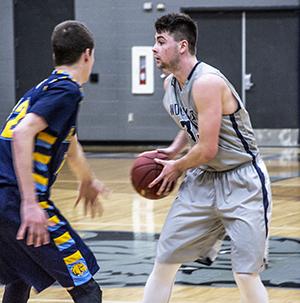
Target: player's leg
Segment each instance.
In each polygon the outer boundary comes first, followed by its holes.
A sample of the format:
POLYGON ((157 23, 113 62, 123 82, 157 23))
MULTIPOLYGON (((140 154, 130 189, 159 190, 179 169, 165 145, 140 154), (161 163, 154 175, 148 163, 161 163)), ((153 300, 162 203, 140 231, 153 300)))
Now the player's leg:
POLYGON ((143 303, 167 303, 170 297, 176 273, 180 265, 184 262, 193 261, 199 259, 206 261, 206 263, 211 263, 215 257, 216 242, 224 237, 224 228, 217 215, 214 210, 214 202, 211 194, 214 190, 214 186, 213 181, 210 176, 200 171, 189 171, 170 210, 167 217, 158 242, 156 261, 152 272, 146 284, 144 299, 143 303))
POLYGON ((180 266, 180 264, 163 264, 156 262, 153 269, 149 277, 145 287, 144 294, 143 303, 165 303, 169 302, 175 278, 176 273, 180 266))
POLYGON ((68 291, 72 298, 75 303, 102 303, 102 292, 99 286, 96 281, 92 278, 91 280, 84 284, 80 285, 68 290, 68 291))
POLYGON ((2 303, 25 303, 28 301, 30 294, 31 286, 30 286, 23 281, 21 280, 17 280, 15 281, 10 283, 5 286, 5 288, 3 296, 2 303))
MULTIPOLYGON (((99 268, 96 260, 93 254, 80 237, 49 201, 42 205, 48 209, 49 220, 54 219, 55 225, 49 227, 51 242, 47 245, 36 248, 32 246, 28 246, 25 241, 16 241, 16 235, 19 224, 9 221, 1 222, 0 229, 0 243, 5 244, 6 250, 0 252, 0 268, 7 269, 8 273, 0 271, 0 281, 6 284, 19 279, 21 276, 23 281, 30 285, 39 293, 51 285, 56 281, 64 288, 69 289, 88 283, 99 268), (10 277, 12 273, 15 278, 10 277), (14 258, 9 258, 12 254, 14 258)), ((84 289, 92 289, 95 294, 98 287, 90 283, 86 286, 81 287, 84 289)))
POLYGON ((220 199, 218 203, 218 209, 222 214, 222 218, 227 233, 231 239, 231 244, 232 266, 236 283, 241 294, 241 303, 268 303, 268 297, 267 292, 261 281, 259 274, 265 267, 271 204, 270 185, 268 175, 264 168, 263 163, 260 163, 262 168, 252 165, 246 165, 235 170, 224 174, 219 179, 220 184, 217 186, 220 199))
POLYGON ((241 297, 241 303, 267 303, 269 302, 268 298, 268 294, 260 278, 259 274, 255 273, 250 274, 238 273, 234 273, 234 277, 237 285, 239 289, 241 297))

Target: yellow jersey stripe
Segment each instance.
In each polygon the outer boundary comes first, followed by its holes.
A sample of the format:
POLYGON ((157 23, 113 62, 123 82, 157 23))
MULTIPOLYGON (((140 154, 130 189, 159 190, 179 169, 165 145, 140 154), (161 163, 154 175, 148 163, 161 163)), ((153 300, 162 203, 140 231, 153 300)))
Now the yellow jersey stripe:
POLYGON ((50 208, 49 207, 49 205, 47 201, 43 201, 39 202, 39 205, 44 209, 50 208))
POLYGON ((37 139, 41 140, 48 143, 52 145, 53 144, 54 144, 57 139, 57 138, 51 135, 44 132, 40 132, 37 137, 37 139))
POLYGON ((55 215, 51 217, 47 220, 50 222, 54 222, 52 223, 58 224, 60 222, 59 218, 55 215))
POLYGON ((65 243, 71 239, 72 239, 70 234, 68 233, 70 232, 66 232, 60 236, 56 238, 54 238, 54 241, 56 245, 64 244, 65 243))
POLYGON ((40 162, 40 163, 44 164, 48 164, 50 161, 51 157, 46 155, 40 154, 42 153, 35 152, 34 154, 33 152, 33 157, 34 161, 40 162))
POLYGON ((69 256, 64 258, 65 265, 66 264, 72 264, 76 262, 77 261, 82 258, 82 256, 79 250, 76 251, 76 252, 69 256))
POLYGON ((45 186, 49 185, 48 184, 48 178, 46 178, 38 174, 34 173, 33 174, 34 181, 45 186))

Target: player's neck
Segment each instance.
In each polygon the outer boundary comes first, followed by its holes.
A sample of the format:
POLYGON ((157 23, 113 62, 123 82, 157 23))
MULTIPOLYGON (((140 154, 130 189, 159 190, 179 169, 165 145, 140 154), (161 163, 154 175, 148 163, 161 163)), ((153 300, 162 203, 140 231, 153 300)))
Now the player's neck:
POLYGON ((56 66, 55 69, 57 70, 61 70, 69 74, 74 80, 75 81, 80 85, 81 85, 86 81, 83 81, 83 78, 81 69, 79 65, 73 64, 75 65, 66 65, 56 66))
POLYGON ((182 59, 180 63, 177 67, 177 68, 173 73, 175 77, 179 83, 181 87, 183 87, 187 79, 194 67, 197 63, 198 61, 196 57, 194 55, 193 57, 189 57, 183 58, 182 59))

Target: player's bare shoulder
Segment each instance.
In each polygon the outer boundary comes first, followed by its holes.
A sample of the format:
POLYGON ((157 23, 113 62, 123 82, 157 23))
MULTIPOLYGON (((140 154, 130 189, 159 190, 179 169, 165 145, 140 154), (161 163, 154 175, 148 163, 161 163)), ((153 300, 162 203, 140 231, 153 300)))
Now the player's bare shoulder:
POLYGON ((224 92, 225 84, 224 80, 216 75, 212 74, 205 74, 194 80, 192 89, 192 93, 195 104, 198 109, 203 106, 212 105, 213 102, 217 106, 221 106, 222 97, 224 92))
POLYGON ((193 84, 192 92, 195 102, 203 100, 207 100, 207 102, 214 102, 219 103, 222 107, 222 114, 227 114, 235 111, 237 106, 237 102, 232 94, 230 89, 227 84, 223 78, 215 74, 211 73, 207 73, 196 79, 193 84))
POLYGON ((201 95, 199 96, 204 95, 209 93, 215 91, 223 92, 226 88, 226 84, 224 80, 219 76, 215 74, 209 73, 211 74, 206 74, 202 75, 196 79, 194 81, 192 91, 194 96, 201 95))

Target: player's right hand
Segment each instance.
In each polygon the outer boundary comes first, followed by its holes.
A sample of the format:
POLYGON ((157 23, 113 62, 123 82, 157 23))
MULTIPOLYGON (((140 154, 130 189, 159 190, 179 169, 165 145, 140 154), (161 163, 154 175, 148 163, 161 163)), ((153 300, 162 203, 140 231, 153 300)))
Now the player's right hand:
POLYGON ((42 245, 50 244, 50 239, 48 229, 48 225, 52 225, 52 223, 48 221, 48 217, 45 211, 40 207, 38 203, 32 203, 28 204, 24 203, 21 203, 20 215, 21 217, 21 224, 18 231, 17 236, 17 240, 24 240, 26 237, 26 245, 34 245, 34 247, 38 247, 42 245))
POLYGON ((162 183, 157 193, 157 195, 168 195, 173 185, 181 175, 183 173, 177 166, 177 161, 175 160, 164 160, 155 158, 154 161, 159 164, 160 164, 164 167, 158 177, 151 182, 147 187, 151 188, 160 182, 162 182, 162 183))

